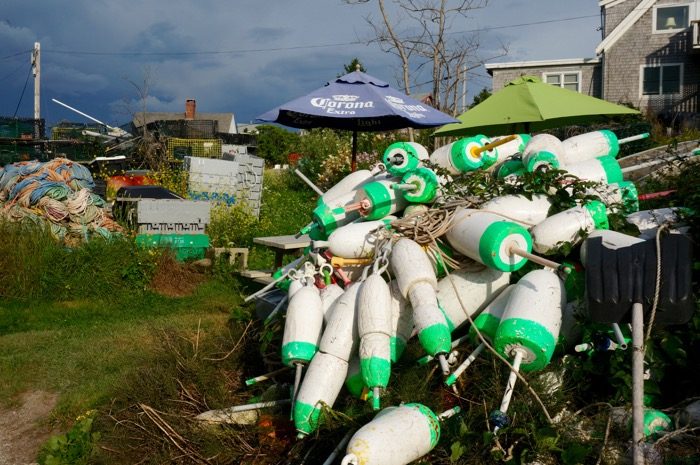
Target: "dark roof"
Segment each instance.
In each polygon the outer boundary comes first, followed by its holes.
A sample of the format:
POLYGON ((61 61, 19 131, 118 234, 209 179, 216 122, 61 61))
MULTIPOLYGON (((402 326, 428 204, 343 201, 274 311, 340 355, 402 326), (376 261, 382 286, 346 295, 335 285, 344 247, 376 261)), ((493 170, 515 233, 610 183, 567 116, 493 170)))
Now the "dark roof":
MULTIPOLYGON (((237 131, 235 124, 233 113, 206 113, 196 112, 194 120, 214 120, 218 122, 218 130, 221 132, 228 132, 231 127, 235 131, 237 131)), ((149 124, 156 121, 161 121, 184 120, 184 112, 145 112, 145 123, 149 124)), ((137 112, 132 121, 136 128, 140 128, 144 122, 143 112, 137 112)))

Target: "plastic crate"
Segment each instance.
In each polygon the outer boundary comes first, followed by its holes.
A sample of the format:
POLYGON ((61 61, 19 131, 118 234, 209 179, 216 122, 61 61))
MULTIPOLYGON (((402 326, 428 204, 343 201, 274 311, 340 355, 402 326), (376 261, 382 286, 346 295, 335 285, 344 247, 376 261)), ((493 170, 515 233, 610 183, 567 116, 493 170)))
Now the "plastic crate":
POLYGON ((176 259, 180 261, 184 261, 190 259, 201 259, 205 257, 206 251, 210 244, 209 236, 205 234, 137 234, 135 240, 137 245, 144 247, 164 248, 168 248, 172 249, 176 259))

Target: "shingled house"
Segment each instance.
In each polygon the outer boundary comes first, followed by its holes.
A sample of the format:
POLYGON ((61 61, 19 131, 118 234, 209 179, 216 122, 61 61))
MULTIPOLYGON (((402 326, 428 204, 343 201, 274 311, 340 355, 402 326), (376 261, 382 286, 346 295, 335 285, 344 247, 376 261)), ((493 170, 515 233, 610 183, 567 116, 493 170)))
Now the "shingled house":
POLYGON ((511 80, 526 74, 539 76, 546 82, 617 103, 629 103, 637 107, 658 114, 696 120, 700 99, 700 0, 598 0, 601 11, 601 23, 602 39, 595 51, 596 57, 571 59, 486 64, 487 72, 493 76, 493 89, 498 90, 511 80))

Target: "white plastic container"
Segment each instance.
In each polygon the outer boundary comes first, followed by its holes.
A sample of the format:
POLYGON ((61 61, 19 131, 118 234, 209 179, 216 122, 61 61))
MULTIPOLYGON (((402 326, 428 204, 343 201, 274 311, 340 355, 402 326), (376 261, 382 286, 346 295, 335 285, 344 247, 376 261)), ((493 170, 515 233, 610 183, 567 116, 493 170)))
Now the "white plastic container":
POLYGON ((391 216, 380 220, 366 221, 348 224, 337 229, 330 235, 327 241, 313 241, 314 248, 323 247, 327 247, 332 255, 344 258, 365 258, 373 256, 377 235, 372 232, 382 227, 386 227, 396 218, 391 216))
POLYGON ((619 164, 613 157, 599 157, 572 164, 564 165, 560 168, 584 181, 589 181, 600 182, 609 184, 618 183, 623 181, 623 174, 619 164))
POLYGON ((612 131, 606 130, 600 130, 582 134, 565 139, 562 143, 564 150, 563 156, 560 160, 563 165, 581 162, 590 159, 606 156, 616 158, 619 152, 619 146, 617 137, 612 131))
POLYGON ((534 172, 541 167, 552 168, 559 168, 561 165, 560 161, 564 153, 564 149, 561 141, 555 136, 548 134, 536 134, 530 139, 523 150, 522 159, 526 169, 529 172, 534 172))
POLYGON ((392 280, 389 284, 391 295, 392 321, 391 342, 390 348, 391 352, 391 362, 394 363, 398 361, 403 353, 413 331, 413 310, 410 303, 401 293, 396 280, 392 280))
POLYGON ((523 266, 528 260, 510 252, 512 245, 528 252, 533 248, 530 235, 526 229, 516 223, 507 221, 500 216, 495 214, 471 209, 459 209, 455 215, 452 228, 447 232, 446 237, 451 246, 456 250, 464 255, 490 267, 503 271, 515 271, 523 266))
MULTIPOLYGON (((639 243, 644 242, 644 240, 639 238, 618 232, 609 230, 595 230, 588 235, 587 239, 590 239, 598 237, 602 237, 602 243, 606 248, 615 250, 622 247, 625 247, 639 243)), ((579 252, 580 260, 584 267, 586 266, 587 248, 587 241, 584 241, 581 246, 579 252)))
POLYGON ((422 161, 430 159, 427 149, 421 144, 414 142, 395 142, 386 149, 383 155, 382 160, 388 172, 395 176, 401 176, 408 172, 415 170, 420 165, 422 161))
POLYGON ((468 321, 467 312, 473 320, 483 309, 490 302, 508 286, 510 273, 486 267, 479 270, 456 270, 438 282, 438 298, 452 331, 468 321))
POLYGON ((557 248, 567 242, 574 246, 582 240, 582 234, 587 234, 596 229, 605 229, 609 228, 605 205, 599 201, 591 201, 583 206, 577 206, 551 216, 531 229, 533 248, 536 252, 543 254, 555 253, 557 248))
POLYGON ((481 210, 502 215, 505 220, 512 221, 525 227, 528 228, 545 220, 552 204, 547 195, 541 194, 533 194, 531 200, 523 195, 507 195, 493 198, 480 206, 481 210))
POLYGON ((288 306, 282 344, 282 361, 287 366, 292 366, 298 363, 308 363, 317 351, 321 336, 323 324, 323 306, 318 289, 314 286, 304 286, 291 297, 288 306))
POLYGON ((441 429, 438 417, 428 408, 421 404, 404 404, 398 407, 390 407, 383 410, 369 423, 358 430, 349 441, 347 448, 347 454, 342 461, 342 465, 406 465, 430 452, 438 443, 441 429))
POLYGON ((430 156, 430 162, 445 169, 451 174, 457 174, 476 170, 482 167, 483 160, 480 154, 474 154, 472 150, 481 148, 488 142, 475 137, 461 139, 436 149, 430 156))
POLYGON ((566 295, 563 283, 555 273, 547 270, 537 270, 527 273, 514 287, 508 301, 507 306, 497 330, 494 342, 495 349, 506 358, 513 358, 515 350, 523 352, 521 368, 525 371, 533 371, 543 369, 550 361, 558 339, 562 322, 562 313, 566 303, 566 295))
POLYGON ((390 178, 371 182, 364 185, 357 191, 355 198, 355 202, 368 202, 368 208, 363 208, 359 213, 367 220, 378 220, 395 213, 403 210, 408 204, 404 197, 392 188, 393 184, 399 182, 401 178, 390 178))

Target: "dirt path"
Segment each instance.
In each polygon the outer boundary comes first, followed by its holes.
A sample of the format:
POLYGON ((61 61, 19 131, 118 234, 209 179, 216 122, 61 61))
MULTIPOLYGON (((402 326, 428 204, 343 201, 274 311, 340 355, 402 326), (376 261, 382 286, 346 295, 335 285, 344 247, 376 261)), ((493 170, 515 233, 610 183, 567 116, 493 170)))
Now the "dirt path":
POLYGON ((42 423, 47 417, 56 404, 58 396, 54 394, 41 391, 33 391, 21 395, 21 405, 13 409, 0 410, 0 465, 24 465, 33 463, 40 447, 51 435, 57 433, 42 423))

